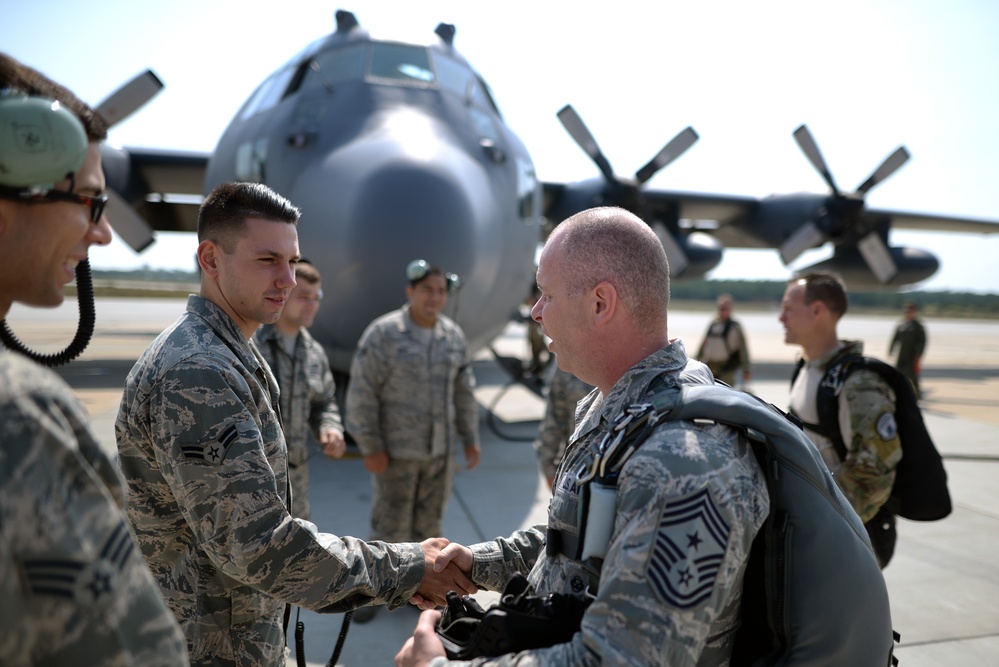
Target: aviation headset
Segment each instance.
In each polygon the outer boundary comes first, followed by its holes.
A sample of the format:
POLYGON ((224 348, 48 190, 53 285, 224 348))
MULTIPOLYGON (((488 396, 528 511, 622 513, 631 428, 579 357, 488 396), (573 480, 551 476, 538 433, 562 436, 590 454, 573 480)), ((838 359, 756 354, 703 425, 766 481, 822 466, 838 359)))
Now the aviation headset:
POLYGON ((56 101, 41 97, 33 97, 16 91, 0 90, 0 186, 20 193, 41 194, 82 167, 88 150, 88 139, 82 124, 75 114, 56 101))
MULTIPOLYGON (((5 89, 0 91, 0 196, 15 199, 47 194, 54 184, 68 178, 82 167, 86 158, 89 142, 83 125, 73 112, 63 107, 58 101, 5 89)), ((77 265, 76 273, 80 318, 77 334, 64 351, 51 354, 40 354, 28 348, 11 331, 5 319, 0 320, 0 340, 7 348, 25 355, 46 366, 58 366, 75 359, 87 346, 94 330, 95 310, 89 262, 85 261, 77 265)))
MULTIPOLYGON (((412 261, 407 265, 406 274, 407 280, 412 284, 421 280, 429 274, 432 268, 430 264, 422 259, 417 259, 412 261)), ((444 276, 447 282, 448 292, 453 293, 460 289, 461 285, 461 281, 458 275, 451 273, 445 273, 444 276)))

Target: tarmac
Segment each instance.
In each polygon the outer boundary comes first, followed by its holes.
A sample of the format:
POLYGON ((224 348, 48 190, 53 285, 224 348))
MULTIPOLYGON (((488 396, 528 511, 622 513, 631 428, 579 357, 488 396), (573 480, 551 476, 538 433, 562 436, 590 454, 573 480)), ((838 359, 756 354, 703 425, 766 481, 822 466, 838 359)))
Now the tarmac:
MULTIPOLYGON (((893 627, 902 635, 895 652, 903 667, 999 665, 999 484, 999 320, 961 320, 925 319, 930 340, 923 370, 924 418, 945 461, 955 512, 943 521, 926 523, 899 520, 899 537, 894 559, 884 571, 892 606, 893 627)), ((476 393, 480 406, 481 465, 473 471, 459 470, 444 521, 445 538, 467 544, 490 539, 545 520, 549 492, 539 472, 531 445, 544 410, 543 400, 503 372, 488 349, 475 357, 476 393)), ((113 424, 126 373, 150 341, 184 311, 183 299, 98 299, 95 337, 82 357, 59 370, 88 408, 101 443, 114 452, 113 424)), ((310 465, 312 518, 322 531, 364 537, 368 532, 371 494, 370 479, 356 455, 335 461, 325 458, 314 443, 310 465)), ((795 350, 784 345, 776 311, 738 313, 734 313, 746 329, 753 360, 753 379, 746 389, 784 408, 795 350)), ((346 666, 389 665, 415 625, 418 613, 414 606, 390 612, 383 610, 370 623, 350 625, 338 664, 346 666)), ((76 307, 73 299, 54 311, 14 306, 7 320, 18 336, 40 351, 51 352, 65 347, 75 331, 76 307)), ((305 659, 309 667, 327 665, 342 626, 343 615, 320 615, 302 610, 291 618, 304 624, 305 659)), ((864 340, 867 354, 885 357, 895 318, 848 314, 840 326, 841 336, 864 340)), ((670 311, 670 334, 685 339, 689 351, 697 349, 711 312, 676 309, 670 311)), ((492 346, 499 354, 527 358, 524 324, 512 323, 492 346)), ((483 605, 495 600, 495 594, 479 593, 483 605)))

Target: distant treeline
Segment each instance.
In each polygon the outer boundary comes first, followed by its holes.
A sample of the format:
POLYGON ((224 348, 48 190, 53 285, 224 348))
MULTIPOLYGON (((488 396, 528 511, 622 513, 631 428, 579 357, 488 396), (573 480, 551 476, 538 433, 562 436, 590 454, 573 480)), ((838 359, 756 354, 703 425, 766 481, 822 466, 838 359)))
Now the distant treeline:
MULTIPOLYGON (((999 318, 999 295, 958 292, 917 291, 907 292, 885 290, 881 291, 851 291, 849 295, 850 307, 853 311, 899 312, 905 300, 917 301, 924 316, 999 318)), ((718 295, 729 292, 735 300, 738 308, 777 308, 787 285, 782 281, 708 280, 687 281, 678 280, 671 283, 671 299, 676 302, 694 302, 711 308, 718 295)), ((198 273, 180 270, 141 269, 132 271, 93 270, 93 278, 109 280, 148 281, 164 283, 187 282, 199 282, 198 273)))
MULTIPOLYGON (((849 292, 849 304, 852 311, 900 312, 904 302, 910 300, 918 302, 922 315, 944 317, 999 318, 999 295, 943 291, 919 291, 901 292, 893 290, 873 291, 854 291, 849 292)), ((786 287, 786 281, 758 281, 714 280, 680 281, 671 283, 671 300, 682 302, 703 302, 712 303, 722 293, 731 293, 739 308, 754 307, 772 308, 778 307, 786 287)))

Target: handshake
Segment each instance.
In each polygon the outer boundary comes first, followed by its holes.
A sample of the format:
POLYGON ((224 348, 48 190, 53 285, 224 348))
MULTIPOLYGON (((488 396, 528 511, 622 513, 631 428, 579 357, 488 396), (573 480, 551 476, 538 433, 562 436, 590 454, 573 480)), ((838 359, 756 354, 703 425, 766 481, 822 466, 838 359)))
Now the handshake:
POLYGON ((433 609, 447 604, 447 592, 454 591, 460 595, 472 594, 478 591, 478 587, 471 579, 471 573, 473 558, 471 550, 457 543, 450 543, 446 538, 430 538, 421 543, 424 555, 425 568, 424 575, 417 593, 409 601, 423 610, 433 609))

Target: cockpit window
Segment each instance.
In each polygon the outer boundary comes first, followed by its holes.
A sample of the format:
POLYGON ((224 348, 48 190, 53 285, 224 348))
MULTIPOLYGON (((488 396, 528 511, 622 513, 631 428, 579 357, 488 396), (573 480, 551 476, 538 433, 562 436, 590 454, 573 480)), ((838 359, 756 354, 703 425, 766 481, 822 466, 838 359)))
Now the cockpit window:
POLYGON ((439 53, 434 53, 434 59, 440 83, 443 88, 451 91, 473 104, 499 113, 492 100, 484 84, 466 64, 439 53))
POLYGON ((282 98, 284 92, 296 71, 293 67, 287 66, 274 74, 262 83, 247 102, 241 115, 241 119, 247 119, 258 113, 269 109, 277 104, 282 98))
POLYGON ((410 45, 387 43, 374 43, 372 51, 372 56, 369 73, 370 77, 417 83, 433 83, 435 79, 430 64, 426 48, 410 45))
POLYGON ((363 76, 366 49, 364 44, 358 44, 334 49, 319 53, 310 62, 308 67, 298 88, 302 90, 306 90, 322 86, 328 88, 349 81, 359 81, 363 76))

